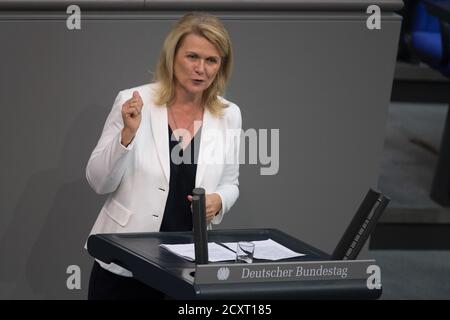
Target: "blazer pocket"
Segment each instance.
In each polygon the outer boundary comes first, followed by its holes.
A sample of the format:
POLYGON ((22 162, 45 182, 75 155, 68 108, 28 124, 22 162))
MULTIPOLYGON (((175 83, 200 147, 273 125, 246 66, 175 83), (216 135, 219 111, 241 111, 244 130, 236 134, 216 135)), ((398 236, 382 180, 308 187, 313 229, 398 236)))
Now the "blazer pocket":
POLYGON ((105 208, 105 210, 108 216, 124 228, 127 225, 132 214, 131 211, 126 208, 114 199, 111 199, 108 204, 105 208))

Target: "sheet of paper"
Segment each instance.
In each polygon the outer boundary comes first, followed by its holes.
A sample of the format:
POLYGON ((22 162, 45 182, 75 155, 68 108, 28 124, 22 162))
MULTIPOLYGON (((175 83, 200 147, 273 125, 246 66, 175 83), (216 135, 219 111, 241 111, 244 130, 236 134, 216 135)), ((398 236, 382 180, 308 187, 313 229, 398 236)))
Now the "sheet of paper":
MULTIPOLYGON (((303 256, 306 254, 295 252, 291 250, 271 239, 266 239, 268 240, 250 241, 255 244, 254 258, 259 259, 272 260, 272 261, 289 258, 303 256)), ((223 244, 230 248, 231 250, 236 251, 237 247, 237 242, 228 242, 223 244)))
MULTIPOLYGON (((224 261, 235 260, 235 252, 232 251, 222 246, 221 246, 214 242, 208 242, 208 258, 209 262, 215 262, 224 261)), ((195 255, 194 246, 193 242, 188 244, 160 244, 160 246, 177 255, 191 261, 195 261, 195 255)))

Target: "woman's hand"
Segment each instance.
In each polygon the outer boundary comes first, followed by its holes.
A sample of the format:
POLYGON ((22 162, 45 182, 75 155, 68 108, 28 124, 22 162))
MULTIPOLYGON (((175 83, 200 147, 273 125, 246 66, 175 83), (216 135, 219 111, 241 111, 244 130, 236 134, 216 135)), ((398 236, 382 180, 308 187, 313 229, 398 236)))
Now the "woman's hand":
MULTIPOLYGON (((217 193, 213 193, 211 194, 206 194, 205 196, 206 216, 207 223, 209 223, 221 209, 222 207, 222 203, 221 198, 217 193)), ((192 201, 192 196, 188 194, 188 199, 191 203, 192 201)))
POLYGON ((122 132, 122 137, 121 141, 122 145, 127 146, 131 143, 140 125, 141 121, 141 111, 143 106, 143 102, 138 92, 139 91, 134 91, 133 96, 122 105, 122 117, 124 125, 122 132))

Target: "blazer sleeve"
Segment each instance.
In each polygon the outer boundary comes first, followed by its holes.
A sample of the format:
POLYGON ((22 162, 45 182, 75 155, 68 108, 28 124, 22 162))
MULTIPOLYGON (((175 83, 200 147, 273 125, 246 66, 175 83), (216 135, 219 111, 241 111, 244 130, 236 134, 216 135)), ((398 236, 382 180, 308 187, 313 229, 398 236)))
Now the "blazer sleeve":
POLYGON ((91 155, 86 168, 86 177, 89 184, 98 194, 106 194, 115 191, 119 185, 129 162, 131 151, 133 148, 134 140, 125 148, 121 143, 121 132, 124 126, 121 113, 122 104, 127 100, 120 91, 115 100, 111 111, 108 116, 98 143, 91 155))
POLYGON ((234 161, 226 161, 222 175, 218 186, 215 192, 221 197, 222 203, 222 208, 211 221, 212 224, 218 224, 222 221, 223 217, 231 208, 239 197, 239 157, 240 141, 242 122, 242 116, 239 107, 233 104, 232 107, 230 118, 230 124, 229 128, 232 129, 230 146, 227 150, 226 159, 231 159, 234 161))

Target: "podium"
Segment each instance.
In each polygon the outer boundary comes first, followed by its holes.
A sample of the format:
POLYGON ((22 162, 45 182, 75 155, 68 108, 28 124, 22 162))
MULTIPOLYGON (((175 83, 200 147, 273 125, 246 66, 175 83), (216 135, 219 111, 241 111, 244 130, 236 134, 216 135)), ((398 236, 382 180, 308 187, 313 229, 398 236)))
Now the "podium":
POLYGON ((88 252, 94 257, 106 263, 113 262, 131 271, 136 279, 164 293, 174 299, 378 299, 381 294, 381 287, 369 288, 367 268, 375 264, 375 260, 331 260, 330 255, 276 229, 244 229, 240 230, 218 230, 208 231, 208 242, 258 241, 270 238, 294 251, 305 254, 305 256, 275 261, 254 259, 252 264, 242 264, 231 261, 201 265, 197 265, 174 254, 159 246, 161 244, 193 243, 193 232, 118 233, 114 234, 101 234, 91 235, 88 240, 88 252), (313 270, 315 274, 307 274, 306 270, 313 270))

